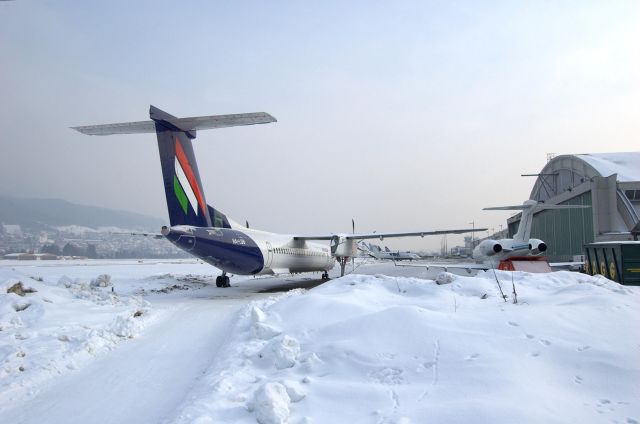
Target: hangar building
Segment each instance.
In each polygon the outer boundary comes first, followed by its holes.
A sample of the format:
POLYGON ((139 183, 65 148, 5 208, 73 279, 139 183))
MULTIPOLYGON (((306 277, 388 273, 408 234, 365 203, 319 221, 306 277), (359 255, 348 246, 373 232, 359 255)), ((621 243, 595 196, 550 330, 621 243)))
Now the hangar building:
MULTIPOLYGON (((608 153, 563 155, 552 158, 539 173, 530 195, 530 199, 552 204, 571 204, 588 205, 592 208, 579 209, 545 210, 535 214, 530 237, 544 240, 548 247, 547 255, 551 261, 571 261, 574 255, 582 254, 584 244, 593 242, 627 240, 637 239, 640 228, 640 152, 625 152, 623 153, 608 153)), ((512 236, 517 230, 521 215, 520 213, 508 219, 509 234, 512 236)))

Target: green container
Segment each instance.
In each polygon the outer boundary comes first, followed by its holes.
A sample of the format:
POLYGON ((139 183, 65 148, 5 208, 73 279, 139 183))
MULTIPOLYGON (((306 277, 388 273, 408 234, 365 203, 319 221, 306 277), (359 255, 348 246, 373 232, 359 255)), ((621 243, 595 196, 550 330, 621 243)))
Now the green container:
POLYGON ((640 241, 618 241, 616 242, 605 242, 593 243, 585 245, 585 272, 592 275, 599 274, 619 283, 626 285, 640 285, 640 241))

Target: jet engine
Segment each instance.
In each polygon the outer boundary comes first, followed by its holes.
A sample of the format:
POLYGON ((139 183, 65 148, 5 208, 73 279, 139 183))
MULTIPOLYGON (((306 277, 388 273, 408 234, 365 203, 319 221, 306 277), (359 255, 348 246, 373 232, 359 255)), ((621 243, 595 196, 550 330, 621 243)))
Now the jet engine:
POLYGON ((531 254, 536 255, 546 251, 547 250, 547 246, 542 240, 536 239, 530 239, 529 242, 529 248, 531 252, 531 254))
POLYGON ((498 241, 494 240, 483 240, 475 249, 483 256, 491 256, 502 251, 502 245, 498 241))

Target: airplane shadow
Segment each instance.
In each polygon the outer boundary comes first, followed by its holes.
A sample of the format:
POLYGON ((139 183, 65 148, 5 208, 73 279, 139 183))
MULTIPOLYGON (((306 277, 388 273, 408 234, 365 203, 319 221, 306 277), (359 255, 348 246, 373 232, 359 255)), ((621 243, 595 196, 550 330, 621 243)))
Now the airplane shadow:
POLYGON ((292 280, 286 281, 280 284, 261 289, 257 293, 273 293, 286 292, 291 290, 300 288, 305 289, 311 289, 332 280, 323 281, 322 279, 306 279, 304 280, 292 280))

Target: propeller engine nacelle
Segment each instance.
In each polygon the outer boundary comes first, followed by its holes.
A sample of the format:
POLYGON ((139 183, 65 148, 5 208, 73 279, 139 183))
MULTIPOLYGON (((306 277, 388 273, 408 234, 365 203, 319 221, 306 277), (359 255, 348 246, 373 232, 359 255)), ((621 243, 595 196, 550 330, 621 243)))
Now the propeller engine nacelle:
POLYGON ((494 240, 484 240, 476 247, 476 251, 477 251, 483 256, 491 256, 497 254, 503 250, 502 245, 498 241, 494 240))
POLYGON ((535 255, 539 254, 546 251, 547 250, 547 246, 542 240, 536 239, 530 239, 529 242, 529 248, 532 254, 535 255))
POLYGON ((330 242, 330 246, 332 255, 336 257, 353 257, 357 255, 357 241, 353 239, 349 239, 344 236, 337 236, 333 236, 330 242))

